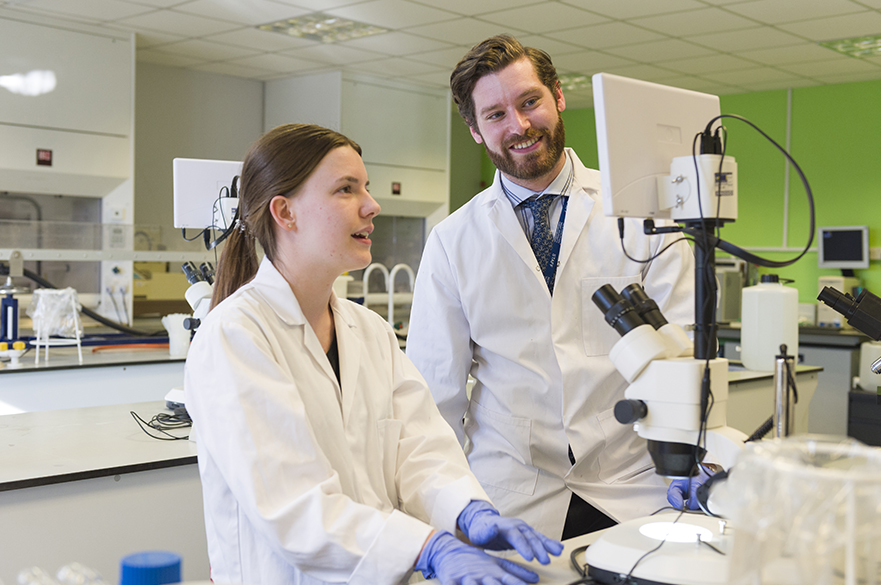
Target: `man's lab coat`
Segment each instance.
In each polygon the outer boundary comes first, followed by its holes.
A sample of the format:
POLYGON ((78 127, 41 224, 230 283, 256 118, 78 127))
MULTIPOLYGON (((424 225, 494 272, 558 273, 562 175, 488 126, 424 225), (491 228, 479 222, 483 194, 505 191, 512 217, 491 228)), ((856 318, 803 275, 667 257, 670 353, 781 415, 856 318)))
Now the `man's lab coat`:
MULTIPOLYGON (((665 483, 654 473, 645 443, 629 425, 618 424, 612 410, 627 386, 608 358, 610 348, 620 338, 590 298, 605 283, 619 291, 630 283, 642 283, 670 323, 694 323, 694 255, 682 241, 647 265, 630 261, 622 254, 616 219, 603 216, 599 172, 584 167, 571 149, 566 149, 574 164, 576 188, 569 199, 553 299, 550 295, 529 243, 497 176, 493 184, 434 228, 429 236, 417 274, 406 352, 425 377, 444 418, 454 427, 473 471, 502 514, 519 517, 550 537, 561 536, 571 490, 619 522, 647 514, 665 505, 665 483), (469 372, 475 380, 470 400, 465 395, 469 372), (570 444, 577 463, 573 467, 567 454, 570 444)), ((644 236, 641 221, 627 219, 624 241, 628 255, 638 259, 649 258, 678 236, 644 236)))
POLYGON ((399 583, 408 576, 432 527, 454 532, 459 513, 473 499, 488 499, 469 469, 453 433, 440 416, 418 371, 400 350, 394 333, 378 314, 345 300, 331 299, 339 352, 342 390, 314 332, 305 319, 288 284, 266 258, 256 277, 212 310, 200 326, 188 354, 185 382, 187 408, 195 422, 212 580, 219 583, 304 584, 343 582, 369 585, 399 583))

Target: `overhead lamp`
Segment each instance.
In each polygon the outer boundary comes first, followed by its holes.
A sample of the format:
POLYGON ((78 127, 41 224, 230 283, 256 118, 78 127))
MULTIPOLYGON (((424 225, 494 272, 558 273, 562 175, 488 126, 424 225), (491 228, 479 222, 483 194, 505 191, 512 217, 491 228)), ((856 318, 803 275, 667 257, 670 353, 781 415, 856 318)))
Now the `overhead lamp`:
POLYGON ((56 87, 57 81, 54 71, 48 70, 33 70, 27 73, 18 73, 0 76, 0 86, 15 94, 26 96, 39 96, 53 91, 56 87))
POLYGON ((847 39, 843 39, 818 42, 819 45, 835 51, 852 57, 861 58, 866 57, 881 56, 881 34, 876 35, 865 36, 847 39))
POLYGON ((558 76, 561 88, 564 90, 570 91, 584 89, 588 89, 592 87, 591 81, 591 77, 587 75, 575 73, 566 73, 558 76))
POLYGON ((261 30, 269 31, 326 43, 331 43, 350 40, 367 36, 389 32, 388 29, 367 24, 318 12, 306 15, 257 26, 261 30))

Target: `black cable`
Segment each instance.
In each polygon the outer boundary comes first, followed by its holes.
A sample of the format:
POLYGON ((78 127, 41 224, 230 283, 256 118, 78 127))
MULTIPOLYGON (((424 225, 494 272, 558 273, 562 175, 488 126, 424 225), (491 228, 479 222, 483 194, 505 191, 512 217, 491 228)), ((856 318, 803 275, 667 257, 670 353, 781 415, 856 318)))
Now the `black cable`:
POLYGON ((579 573, 583 577, 587 577, 587 565, 579 563, 576 558, 579 554, 584 553, 587 549, 589 545, 587 545, 576 548, 570 554, 570 563, 575 571, 579 573))
POLYGON ((757 429, 743 442, 751 442, 756 441, 762 439, 766 434, 772 430, 773 426, 773 414, 757 429))
POLYGON ((168 431, 192 427, 192 420, 184 410, 180 408, 180 412, 176 410, 174 414, 160 413, 152 417, 150 421, 146 421, 133 411, 130 411, 130 413, 141 429, 149 436, 154 439, 166 441, 187 440, 190 436, 179 436, 171 434, 168 431), (147 430, 148 428, 165 436, 158 436, 147 430))

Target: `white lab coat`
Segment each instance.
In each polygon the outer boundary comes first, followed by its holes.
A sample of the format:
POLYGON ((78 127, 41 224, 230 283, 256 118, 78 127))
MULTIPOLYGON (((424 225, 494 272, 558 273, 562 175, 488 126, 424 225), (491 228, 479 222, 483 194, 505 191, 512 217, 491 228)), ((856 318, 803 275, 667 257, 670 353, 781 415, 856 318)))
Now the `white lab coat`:
MULTIPOLYGON (((473 471, 502 514, 519 517, 550 537, 561 536, 571 490, 617 521, 645 515, 665 505, 665 482, 653 472, 646 444, 630 427, 615 421, 612 410, 627 386, 608 358, 609 349, 620 338, 591 300, 594 291, 608 282, 618 291, 630 283, 641 282, 671 323, 693 323, 693 254, 683 241, 646 266, 630 261, 622 254, 616 219, 603 216, 599 172, 584 167, 571 149, 566 149, 574 164, 576 188, 569 200, 553 299, 549 293, 524 231, 501 187, 498 171, 494 184, 436 226, 429 235, 417 275, 406 351, 428 382, 442 415, 455 429, 473 471), (468 373, 476 379, 470 400, 465 396, 468 373), (569 444, 578 463, 572 467, 568 455, 569 444)), ((677 237, 644 236, 641 221, 627 219, 624 242, 631 257, 647 259, 677 237)))
POLYGON ((202 483, 211 575, 215 582, 274 584, 358 583, 368 585, 400 583, 408 578, 422 546, 433 528, 454 532, 458 514, 473 499, 489 499, 469 470, 453 432, 440 416, 422 377, 400 349, 393 330, 376 314, 347 300, 331 299, 340 359, 342 390, 315 333, 306 321, 288 284, 268 260, 264 259, 255 278, 211 311, 200 326, 188 354, 185 381, 187 407, 198 429, 198 460, 202 483))

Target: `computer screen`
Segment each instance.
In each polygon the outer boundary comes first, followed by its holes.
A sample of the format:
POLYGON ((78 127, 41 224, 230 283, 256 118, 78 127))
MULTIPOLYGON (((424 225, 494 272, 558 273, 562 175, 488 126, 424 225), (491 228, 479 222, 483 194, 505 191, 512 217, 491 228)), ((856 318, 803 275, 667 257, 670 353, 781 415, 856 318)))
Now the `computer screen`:
POLYGON ((220 197, 227 197, 231 195, 228 191, 234 177, 241 174, 242 162, 197 159, 175 158, 173 162, 173 183, 174 227, 203 229, 213 226, 222 228, 226 226, 214 226, 216 212, 220 197))
POLYGON ((608 216, 648 218, 671 218, 670 210, 659 206, 658 178, 670 176, 673 158, 692 155, 692 146, 695 135, 704 130, 708 123, 720 114, 720 104, 718 96, 628 78, 599 72, 592 77, 604 214, 608 216))
POLYGON ((834 226, 834 227, 818 227, 818 264, 819 268, 844 269, 863 269, 869 267, 869 241, 868 226, 834 226))

